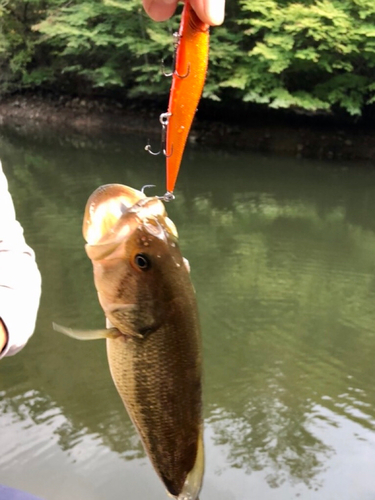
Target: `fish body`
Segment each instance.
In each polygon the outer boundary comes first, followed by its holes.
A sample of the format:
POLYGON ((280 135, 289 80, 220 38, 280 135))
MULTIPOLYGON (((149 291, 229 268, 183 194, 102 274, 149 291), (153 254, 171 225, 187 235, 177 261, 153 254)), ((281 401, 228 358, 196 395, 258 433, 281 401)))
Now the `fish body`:
POLYGON ((166 175, 167 191, 173 193, 187 139, 192 123, 203 89, 207 71, 209 48, 209 25, 202 22, 191 7, 190 2, 186 0, 183 10, 177 44, 175 69, 173 74, 168 109, 168 121, 166 139, 166 175))
POLYGON ((159 199, 146 197, 143 193, 118 184, 99 187, 88 200, 84 217, 83 232, 87 242, 86 251, 92 261, 95 283, 100 303, 107 319, 107 330, 88 333, 56 327, 61 331, 77 338, 107 338, 107 351, 110 371, 117 390, 142 440, 145 449, 154 467, 170 494, 180 500, 196 500, 201 487, 204 465, 203 451, 201 385, 202 368, 200 331, 195 294, 188 271, 178 245, 176 228, 167 216, 164 206, 159 199))

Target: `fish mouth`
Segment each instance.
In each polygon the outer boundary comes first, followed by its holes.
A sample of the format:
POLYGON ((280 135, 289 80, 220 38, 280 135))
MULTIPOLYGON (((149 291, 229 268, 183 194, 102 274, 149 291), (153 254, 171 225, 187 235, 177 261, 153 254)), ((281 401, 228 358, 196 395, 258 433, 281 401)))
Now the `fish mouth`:
POLYGON ((128 212, 136 214, 143 230, 152 236, 164 240, 166 240, 168 236, 178 239, 177 229, 175 225, 168 216, 164 205, 159 198, 153 197, 140 200, 130 208, 128 212))
POLYGON ((174 239, 178 239, 177 229, 173 222, 169 219, 164 205, 161 200, 156 197, 147 197, 141 192, 126 186, 115 184, 111 184, 100 187, 92 194, 87 202, 83 225, 83 236, 89 246, 104 245, 119 243, 130 236, 136 229, 141 229, 150 235, 166 241, 169 236, 174 239))
POLYGON ((94 191, 89 198, 86 205, 82 229, 84 238, 89 245, 93 245, 98 243, 102 240, 104 236, 111 232, 118 221, 136 204, 142 199, 147 197, 142 192, 120 184, 110 184, 101 186, 94 191))

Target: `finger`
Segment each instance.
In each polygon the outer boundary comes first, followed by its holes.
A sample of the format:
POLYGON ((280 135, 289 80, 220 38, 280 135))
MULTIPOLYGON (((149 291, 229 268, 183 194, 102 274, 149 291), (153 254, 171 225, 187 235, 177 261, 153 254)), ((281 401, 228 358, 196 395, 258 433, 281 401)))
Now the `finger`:
POLYGON ((224 20, 225 10, 225 0, 190 0, 191 5, 194 10, 199 18, 204 22, 213 26, 222 24, 224 20))
POLYGON ((153 20, 158 21, 164 21, 170 18, 173 14, 177 6, 178 0, 143 0, 143 5, 146 12, 153 20))

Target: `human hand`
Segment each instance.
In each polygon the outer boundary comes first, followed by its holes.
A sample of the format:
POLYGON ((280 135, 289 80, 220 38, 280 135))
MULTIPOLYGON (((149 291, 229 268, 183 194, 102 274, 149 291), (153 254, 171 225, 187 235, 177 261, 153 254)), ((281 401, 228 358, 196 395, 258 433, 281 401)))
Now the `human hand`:
POLYGON ((6 345, 8 340, 7 331, 1 319, 0 320, 0 354, 6 345))
MULTIPOLYGON (((203 22, 213 26, 222 24, 224 17, 225 0, 190 0, 191 5, 199 18, 203 22)), ((164 21, 172 16, 178 4, 178 0, 143 0, 144 9, 151 18, 156 21, 164 21)))

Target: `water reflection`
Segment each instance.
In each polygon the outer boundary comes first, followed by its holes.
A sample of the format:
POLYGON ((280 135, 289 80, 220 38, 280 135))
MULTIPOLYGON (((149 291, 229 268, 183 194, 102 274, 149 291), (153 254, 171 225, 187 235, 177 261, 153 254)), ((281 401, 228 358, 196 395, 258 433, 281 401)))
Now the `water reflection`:
MULTIPOLYGON (((200 307, 204 337, 207 468, 203 498, 225 500, 254 498, 271 499, 309 498, 374 499, 375 489, 371 464, 375 462, 374 313, 375 294, 374 173, 363 166, 328 165, 210 150, 190 149, 181 176, 177 200, 167 208, 179 231, 184 254, 189 258, 200 307)), ((91 265, 84 252, 80 226, 87 196, 100 184, 117 181, 139 187, 148 182, 163 186, 163 168, 143 153, 144 139, 135 137, 98 141, 22 138, 4 133, 0 138, 0 153, 27 237, 36 250, 43 278, 43 296, 36 334, 22 354, 0 362, 1 481, 56 500, 61 493, 50 488, 44 470, 50 462, 57 466, 50 475, 61 483, 61 478, 80 478, 80 497, 71 498, 165 498, 164 491, 153 473, 110 379, 103 342, 78 343, 51 332, 51 321, 83 328, 98 328, 104 324, 92 281, 91 265), (19 464, 39 480, 19 478, 19 464)))

